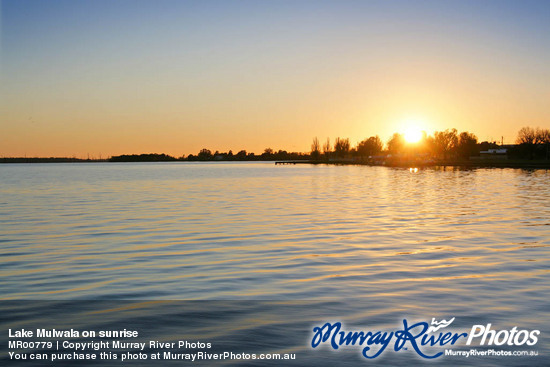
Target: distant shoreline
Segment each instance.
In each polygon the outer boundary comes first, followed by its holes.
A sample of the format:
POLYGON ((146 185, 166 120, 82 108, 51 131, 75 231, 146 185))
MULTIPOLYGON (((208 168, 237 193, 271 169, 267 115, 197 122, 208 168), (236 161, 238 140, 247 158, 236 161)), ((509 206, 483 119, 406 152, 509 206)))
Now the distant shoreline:
POLYGON ((387 162, 384 164, 377 164, 359 161, 341 160, 322 161, 308 160, 265 160, 259 159, 241 160, 201 161, 173 160, 145 160, 141 161, 137 160, 118 160, 114 161, 109 159, 85 159, 61 157, 54 157, 50 158, 38 157, 29 158, 21 157, 15 157, 13 158, 0 158, 0 163, 6 164, 29 163, 116 163, 171 162, 208 162, 213 163, 236 162, 271 162, 277 165, 283 164, 288 165, 302 164, 323 165, 358 165, 388 167, 415 168, 440 167, 488 168, 515 168, 538 169, 550 169, 550 160, 493 160, 489 159, 479 160, 456 160, 425 162, 387 162))

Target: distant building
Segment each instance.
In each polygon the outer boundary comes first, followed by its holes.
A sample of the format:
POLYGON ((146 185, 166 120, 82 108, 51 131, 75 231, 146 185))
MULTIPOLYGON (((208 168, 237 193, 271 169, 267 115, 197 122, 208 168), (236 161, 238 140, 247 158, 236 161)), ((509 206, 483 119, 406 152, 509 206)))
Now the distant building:
POLYGON ((498 148, 496 149, 489 149, 485 151, 480 151, 480 155, 479 158, 482 159, 507 159, 508 157, 508 149, 506 148, 498 148))

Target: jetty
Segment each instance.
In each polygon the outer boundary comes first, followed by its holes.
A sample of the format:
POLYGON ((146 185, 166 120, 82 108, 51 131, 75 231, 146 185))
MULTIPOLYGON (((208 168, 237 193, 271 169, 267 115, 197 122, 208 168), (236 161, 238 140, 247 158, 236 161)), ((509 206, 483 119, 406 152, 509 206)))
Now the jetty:
POLYGON ((317 163, 307 160, 300 160, 296 161, 275 161, 275 165, 287 165, 304 164, 312 164, 317 163))

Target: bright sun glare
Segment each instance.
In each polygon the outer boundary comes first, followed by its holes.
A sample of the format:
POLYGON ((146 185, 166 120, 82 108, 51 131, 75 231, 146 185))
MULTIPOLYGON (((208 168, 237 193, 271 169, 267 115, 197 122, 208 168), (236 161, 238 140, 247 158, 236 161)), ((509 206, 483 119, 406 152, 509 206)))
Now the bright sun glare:
POLYGON ((422 137, 422 130, 417 126, 413 125, 409 125, 404 132, 404 137, 407 143, 415 143, 419 141, 422 137))

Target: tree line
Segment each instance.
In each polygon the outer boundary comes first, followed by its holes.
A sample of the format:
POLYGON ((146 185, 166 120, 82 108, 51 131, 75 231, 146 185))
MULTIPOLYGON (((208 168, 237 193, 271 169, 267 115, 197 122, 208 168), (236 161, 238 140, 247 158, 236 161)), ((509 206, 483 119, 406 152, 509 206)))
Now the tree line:
POLYGON ((164 161, 261 161, 308 160, 320 162, 337 161, 353 161, 363 163, 375 163, 379 160, 434 161, 468 160, 472 157, 479 157, 482 152, 492 149, 496 150, 505 148, 507 157, 514 159, 550 159, 550 130, 538 128, 524 127, 518 131, 515 145, 500 145, 495 142, 479 141, 475 134, 467 131, 458 133, 456 129, 447 129, 443 131, 435 131, 432 136, 424 133, 419 141, 415 143, 407 142, 403 134, 394 133, 385 144, 378 135, 367 138, 352 146, 349 139, 337 137, 332 143, 328 137, 322 144, 317 137, 313 138, 310 153, 290 152, 266 148, 263 153, 257 154, 243 150, 233 153, 231 149, 227 152, 212 151, 205 148, 201 149, 197 154, 191 154, 177 158, 166 154, 140 154, 113 156, 108 160, 113 162, 164 161))
POLYGON ((406 141, 403 134, 394 133, 385 144, 378 135, 364 139, 352 147, 348 138, 337 137, 332 144, 328 137, 322 144, 316 136, 312 141, 310 153, 279 151, 267 147, 262 154, 256 154, 242 149, 235 154, 230 150, 226 152, 212 151, 205 148, 201 149, 197 154, 191 154, 177 158, 166 154, 128 154, 113 156, 106 160, 100 159, 56 158, 44 158, 0 157, 0 163, 88 162, 147 162, 170 161, 260 161, 309 160, 317 162, 340 161, 348 161, 364 163, 376 163, 380 160, 415 161, 413 160, 434 161, 467 160, 473 157, 479 157, 482 152, 492 150, 506 149, 506 156, 511 159, 534 160, 550 160, 550 129, 533 128, 528 126, 520 129, 517 134, 516 145, 500 145, 495 142, 478 142, 478 138, 472 133, 465 131, 460 133, 455 129, 447 129, 443 131, 436 131, 432 136, 424 133, 419 141, 415 143, 410 143, 406 141))
POLYGON ((540 159, 544 158, 548 160, 550 159, 550 130, 547 129, 524 127, 519 130, 516 142, 518 144, 512 152, 522 158, 529 159, 540 159))
POLYGON ((412 160, 416 159, 433 160, 467 160, 490 150, 506 149, 506 154, 509 158, 522 159, 550 159, 550 130, 537 128, 525 127, 518 131, 516 145, 500 145, 495 142, 479 142, 475 134, 466 131, 459 133, 455 128, 442 131, 436 131, 433 135, 429 135, 424 132, 419 141, 414 143, 407 142, 403 134, 394 133, 385 145, 378 135, 372 136, 359 142, 355 147, 351 147, 349 139, 335 138, 333 146, 328 138, 322 145, 316 136, 311 143, 310 159, 317 161, 344 160, 358 160, 366 163, 377 159, 412 160))
POLYGON ((270 148, 266 148, 263 153, 258 155, 254 153, 241 150, 235 154, 230 150, 227 152, 221 152, 217 151, 213 152, 209 149, 203 148, 195 155, 190 153, 187 157, 183 156, 177 158, 166 154, 158 154, 154 153, 146 154, 138 154, 114 156, 108 159, 112 162, 147 162, 170 161, 249 161, 284 160, 310 160, 310 155, 306 153, 290 152, 283 150, 275 151, 270 148))

